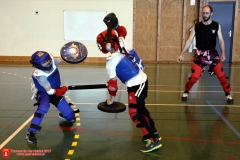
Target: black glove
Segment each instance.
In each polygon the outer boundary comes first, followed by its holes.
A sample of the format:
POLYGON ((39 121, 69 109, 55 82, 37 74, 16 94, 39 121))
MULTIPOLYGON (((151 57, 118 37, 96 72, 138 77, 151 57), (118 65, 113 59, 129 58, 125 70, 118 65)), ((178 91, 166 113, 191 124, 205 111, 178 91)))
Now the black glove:
POLYGON ((109 13, 108 16, 107 14, 103 20, 103 21, 107 26, 107 24, 110 20, 112 23, 112 29, 116 29, 118 26, 118 19, 114 13, 109 13))

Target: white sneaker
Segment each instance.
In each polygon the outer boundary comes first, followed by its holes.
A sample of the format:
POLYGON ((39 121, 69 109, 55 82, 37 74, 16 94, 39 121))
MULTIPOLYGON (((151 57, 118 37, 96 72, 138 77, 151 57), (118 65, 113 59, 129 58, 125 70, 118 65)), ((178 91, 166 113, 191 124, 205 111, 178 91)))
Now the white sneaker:
POLYGON ((188 95, 188 93, 183 93, 182 97, 182 101, 187 101, 188 95))
POLYGON ((232 104, 234 101, 231 95, 230 94, 227 96, 226 97, 227 102, 232 104))
POLYGON ((182 98, 188 97, 188 93, 183 93, 182 97, 184 97, 182 98))
POLYGON ((230 95, 226 96, 226 100, 232 100, 233 99, 231 95, 229 94, 230 95))

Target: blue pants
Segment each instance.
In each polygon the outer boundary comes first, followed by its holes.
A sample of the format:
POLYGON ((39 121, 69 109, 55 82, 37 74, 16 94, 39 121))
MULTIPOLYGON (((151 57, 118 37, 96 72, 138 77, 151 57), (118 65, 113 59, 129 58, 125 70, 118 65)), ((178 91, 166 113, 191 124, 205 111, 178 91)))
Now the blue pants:
POLYGON ((50 107, 50 103, 52 103, 63 115, 69 121, 74 119, 75 117, 73 109, 71 107, 63 96, 48 95, 47 93, 43 92, 38 92, 37 94, 37 98, 36 98, 38 106, 37 110, 36 110, 33 118, 29 129, 28 130, 29 132, 33 132, 36 133, 38 129, 39 130, 41 129, 40 125, 44 116, 48 111, 50 107))

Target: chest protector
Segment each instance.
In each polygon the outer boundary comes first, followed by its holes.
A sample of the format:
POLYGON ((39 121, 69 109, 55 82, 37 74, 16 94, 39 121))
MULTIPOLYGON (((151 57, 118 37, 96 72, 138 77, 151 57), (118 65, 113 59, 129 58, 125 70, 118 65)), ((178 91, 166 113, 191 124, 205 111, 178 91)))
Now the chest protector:
POLYGON ((134 49, 133 49, 129 51, 130 56, 124 56, 124 58, 120 61, 116 67, 116 72, 117 76, 121 81, 123 83, 127 82, 129 80, 139 74, 139 71, 143 70, 145 67, 141 60, 134 49))
POLYGON ((56 67, 54 63, 53 64, 53 71, 49 73, 44 72, 41 70, 36 69, 34 74, 33 72, 32 80, 33 79, 35 86, 36 87, 38 91, 46 92, 46 90, 40 85, 35 76, 46 76, 48 81, 49 81, 50 84, 53 89, 58 88, 60 88, 61 82, 60 78, 60 74, 57 67, 56 67))

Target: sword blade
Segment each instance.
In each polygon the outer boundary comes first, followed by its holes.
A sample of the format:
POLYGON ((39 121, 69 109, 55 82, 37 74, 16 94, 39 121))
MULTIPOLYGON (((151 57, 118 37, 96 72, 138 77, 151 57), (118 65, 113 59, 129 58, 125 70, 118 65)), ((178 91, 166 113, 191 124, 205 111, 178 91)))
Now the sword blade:
POLYGON ((68 86, 68 90, 74 90, 89 89, 94 89, 103 88, 107 88, 106 84, 94 84, 90 85, 74 85, 68 86))

